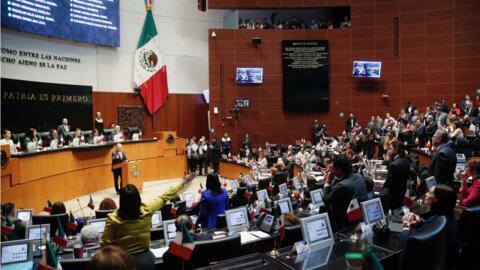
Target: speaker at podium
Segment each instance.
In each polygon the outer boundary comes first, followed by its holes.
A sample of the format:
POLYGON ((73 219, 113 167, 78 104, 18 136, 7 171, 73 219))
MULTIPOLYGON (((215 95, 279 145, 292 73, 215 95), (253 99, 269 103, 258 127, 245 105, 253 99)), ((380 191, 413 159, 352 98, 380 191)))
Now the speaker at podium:
POLYGON ((126 186, 128 184, 132 184, 136 186, 140 193, 142 191, 143 187, 143 178, 142 174, 141 165, 142 161, 138 160, 139 161, 130 161, 116 164, 112 166, 112 169, 121 169, 122 187, 122 188, 126 186))

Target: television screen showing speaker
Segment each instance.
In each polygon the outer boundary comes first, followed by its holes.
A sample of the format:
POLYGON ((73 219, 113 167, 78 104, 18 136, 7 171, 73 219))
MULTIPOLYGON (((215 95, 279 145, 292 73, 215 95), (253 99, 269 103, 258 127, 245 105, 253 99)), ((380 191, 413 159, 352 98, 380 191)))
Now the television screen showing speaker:
POLYGON ((237 67, 236 74, 236 80, 237 84, 262 84, 263 82, 263 68, 247 67, 237 67))
POLYGON ((353 64, 353 77, 375 78, 380 78, 381 74, 381 62, 371 61, 354 61, 353 64))

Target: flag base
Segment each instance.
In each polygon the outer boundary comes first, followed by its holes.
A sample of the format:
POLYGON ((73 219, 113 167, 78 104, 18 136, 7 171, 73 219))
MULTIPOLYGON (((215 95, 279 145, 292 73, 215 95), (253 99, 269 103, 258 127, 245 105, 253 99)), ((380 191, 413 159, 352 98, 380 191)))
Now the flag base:
POLYGON ((274 249, 270 251, 270 255, 273 257, 275 257, 279 256, 279 253, 277 249, 275 247, 274 249))

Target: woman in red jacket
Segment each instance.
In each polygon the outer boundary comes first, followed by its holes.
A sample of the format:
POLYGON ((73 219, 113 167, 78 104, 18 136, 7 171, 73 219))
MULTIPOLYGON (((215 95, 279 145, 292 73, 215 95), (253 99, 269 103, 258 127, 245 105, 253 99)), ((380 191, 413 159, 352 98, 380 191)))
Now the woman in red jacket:
POLYGON ((469 208, 475 206, 480 205, 480 157, 473 157, 468 161, 466 171, 462 173, 461 180, 462 180, 460 190, 461 197, 461 201, 463 205, 469 208), (468 188, 466 181, 471 175, 473 179, 472 186, 468 188))

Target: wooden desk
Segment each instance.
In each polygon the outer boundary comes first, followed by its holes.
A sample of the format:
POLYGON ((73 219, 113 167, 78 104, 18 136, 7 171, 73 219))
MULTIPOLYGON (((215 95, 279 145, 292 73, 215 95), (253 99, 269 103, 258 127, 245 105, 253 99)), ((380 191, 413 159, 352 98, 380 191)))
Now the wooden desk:
POLYGON ((250 175, 250 169, 248 166, 234 162, 227 161, 225 160, 221 160, 220 163, 219 173, 222 177, 233 180, 238 178, 241 172, 245 175, 250 175))
MULTIPOLYGON (((18 181, 10 181, 9 174, 5 175, 2 169, 2 179, 1 202, 14 202, 17 208, 34 208, 36 213, 42 210, 47 200, 52 202, 69 200, 77 197, 104 189, 113 187, 113 176, 111 170, 111 154, 114 144, 110 143, 102 146, 77 148, 68 148, 49 151, 44 151, 14 156, 18 160, 17 169, 13 168, 12 174, 17 175, 18 181)), ((124 151, 130 161, 138 161, 138 168, 142 174, 142 179, 146 181, 177 178, 181 178, 186 170, 186 159, 184 153, 176 154, 176 145, 174 155, 165 155, 164 142, 156 139, 132 141, 122 142, 124 151)))

